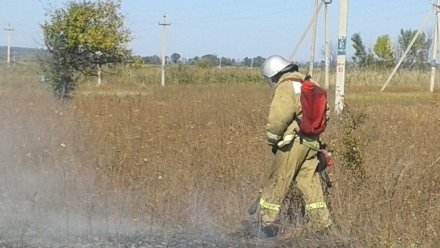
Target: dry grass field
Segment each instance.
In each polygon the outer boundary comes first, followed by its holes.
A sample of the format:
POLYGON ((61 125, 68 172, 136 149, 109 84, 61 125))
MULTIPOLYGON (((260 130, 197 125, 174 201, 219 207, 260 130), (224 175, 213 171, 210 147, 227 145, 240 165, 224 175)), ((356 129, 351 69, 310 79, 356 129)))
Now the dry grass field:
MULTIPOLYGON (((180 84, 176 81, 164 88, 137 81, 143 74, 123 76, 135 81, 120 83, 123 79, 111 79, 100 89, 83 85, 71 100, 59 102, 41 82, 38 75, 31 67, 19 66, 12 68, 1 68, 0 91, 0 247, 331 247, 440 247, 440 98, 438 93, 427 93, 427 85, 421 85, 422 75, 400 74, 385 93, 378 93, 381 84, 388 75, 384 73, 352 73, 347 76, 346 112, 338 117, 332 112, 332 121, 323 139, 334 151, 335 166, 330 173, 335 185, 327 195, 335 228, 329 236, 321 237, 306 234, 289 241, 248 239, 239 235, 242 220, 247 219, 247 208, 256 198, 268 175, 272 155, 264 140, 264 126, 272 92, 266 85, 257 83, 229 84, 228 77, 233 78, 233 70, 228 71, 224 84, 180 84)), ((294 222, 301 217, 297 206, 302 204, 294 189, 285 204, 284 223, 294 222)), ((330 103, 334 102, 331 88, 330 103)))

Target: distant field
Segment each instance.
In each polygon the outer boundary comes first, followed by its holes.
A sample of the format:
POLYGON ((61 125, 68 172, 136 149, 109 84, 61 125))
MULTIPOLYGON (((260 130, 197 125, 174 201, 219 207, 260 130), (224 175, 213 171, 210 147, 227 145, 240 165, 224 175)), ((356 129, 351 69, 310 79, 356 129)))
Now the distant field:
MULTIPOLYGON (((220 247, 285 247, 289 246, 306 247, 440 247, 440 219, 440 98, 438 93, 428 93, 427 74, 403 71, 383 94, 378 92, 387 74, 370 72, 349 74, 346 90, 347 111, 341 116, 332 115, 330 127, 322 139, 334 148, 335 168, 330 172, 335 185, 326 196, 337 228, 331 236, 323 238, 299 238, 287 244, 276 240, 252 241, 230 234, 240 230, 240 222, 247 217, 246 208, 255 200, 269 173, 272 155, 264 141, 264 127, 272 92, 259 77, 258 70, 197 71, 183 70, 196 80, 218 77, 225 78, 223 83, 179 83, 176 77, 169 78, 170 85, 164 88, 146 83, 158 73, 149 69, 123 70, 123 76, 108 77, 101 88, 96 88, 92 80, 85 80, 72 100, 63 101, 56 100, 42 83, 35 68, 17 67, 12 69, 1 68, 0 91, 0 164, 2 173, 0 177, 0 244, 15 246, 73 245, 111 236, 123 241, 125 236, 154 239, 150 235, 160 235, 163 246, 182 247, 171 243, 188 233, 220 243, 220 247)), ((285 203, 283 223, 292 224, 302 218, 298 209, 302 205, 294 189, 285 203)), ((334 102, 333 87, 330 91, 330 104, 334 102)), ((314 78, 321 81, 319 72, 314 78)))

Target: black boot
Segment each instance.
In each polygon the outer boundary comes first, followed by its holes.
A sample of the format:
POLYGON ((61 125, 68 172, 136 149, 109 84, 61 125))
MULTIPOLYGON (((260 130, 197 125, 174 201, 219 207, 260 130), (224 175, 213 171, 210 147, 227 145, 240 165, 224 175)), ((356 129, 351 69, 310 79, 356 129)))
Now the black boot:
POLYGON ((274 225, 270 225, 265 227, 261 227, 259 223, 256 221, 244 220, 246 221, 242 221, 243 231, 243 235, 244 237, 255 238, 270 238, 274 237, 279 233, 280 229, 279 227, 274 225))
POLYGON ((269 226, 262 227, 261 230, 264 234, 266 238, 272 238, 278 235, 280 231, 280 227, 277 225, 267 225, 269 226))
POLYGON ((258 199, 253 203, 252 203, 248 209, 248 213, 249 215, 253 215, 256 214, 257 210, 258 212, 259 203, 259 199, 258 199))

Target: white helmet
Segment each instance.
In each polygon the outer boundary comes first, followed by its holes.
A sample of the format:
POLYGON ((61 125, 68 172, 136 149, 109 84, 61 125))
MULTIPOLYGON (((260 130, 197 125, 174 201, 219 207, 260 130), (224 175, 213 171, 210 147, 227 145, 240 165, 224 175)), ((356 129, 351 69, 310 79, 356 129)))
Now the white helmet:
POLYGON ((293 67, 294 65, 293 63, 288 61, 282 57, 277 55, 273 55, 273 56, 268 57, 264 62, 262 66, 262 73, 263 75, 266 79, 271 87, 275 86, 277 82, 276 83, 277 79, 273 77, 282 71, 287 71, 293 67))

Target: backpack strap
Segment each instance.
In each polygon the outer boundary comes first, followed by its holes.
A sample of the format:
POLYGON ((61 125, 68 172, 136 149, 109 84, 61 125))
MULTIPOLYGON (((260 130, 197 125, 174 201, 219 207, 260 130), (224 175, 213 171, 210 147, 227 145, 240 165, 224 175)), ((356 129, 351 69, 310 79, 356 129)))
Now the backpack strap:
POLYGON ((290 77, 286 78, 279 82, 279 84, 280 84, 287 81, 293 81, 300 82, 301 84, 305 81, 303 79, 296 77, 290 77))
POLYGON ((292 86, 295 93, 296 94, 300 94, 301 92, 301 86, 304 82, 305 81, 300 78, 296 77, 287 77, 289 78, 285 78, 281 81, 278 83, 280 84, 284 82, 290 81, 292 82, 292 86))

